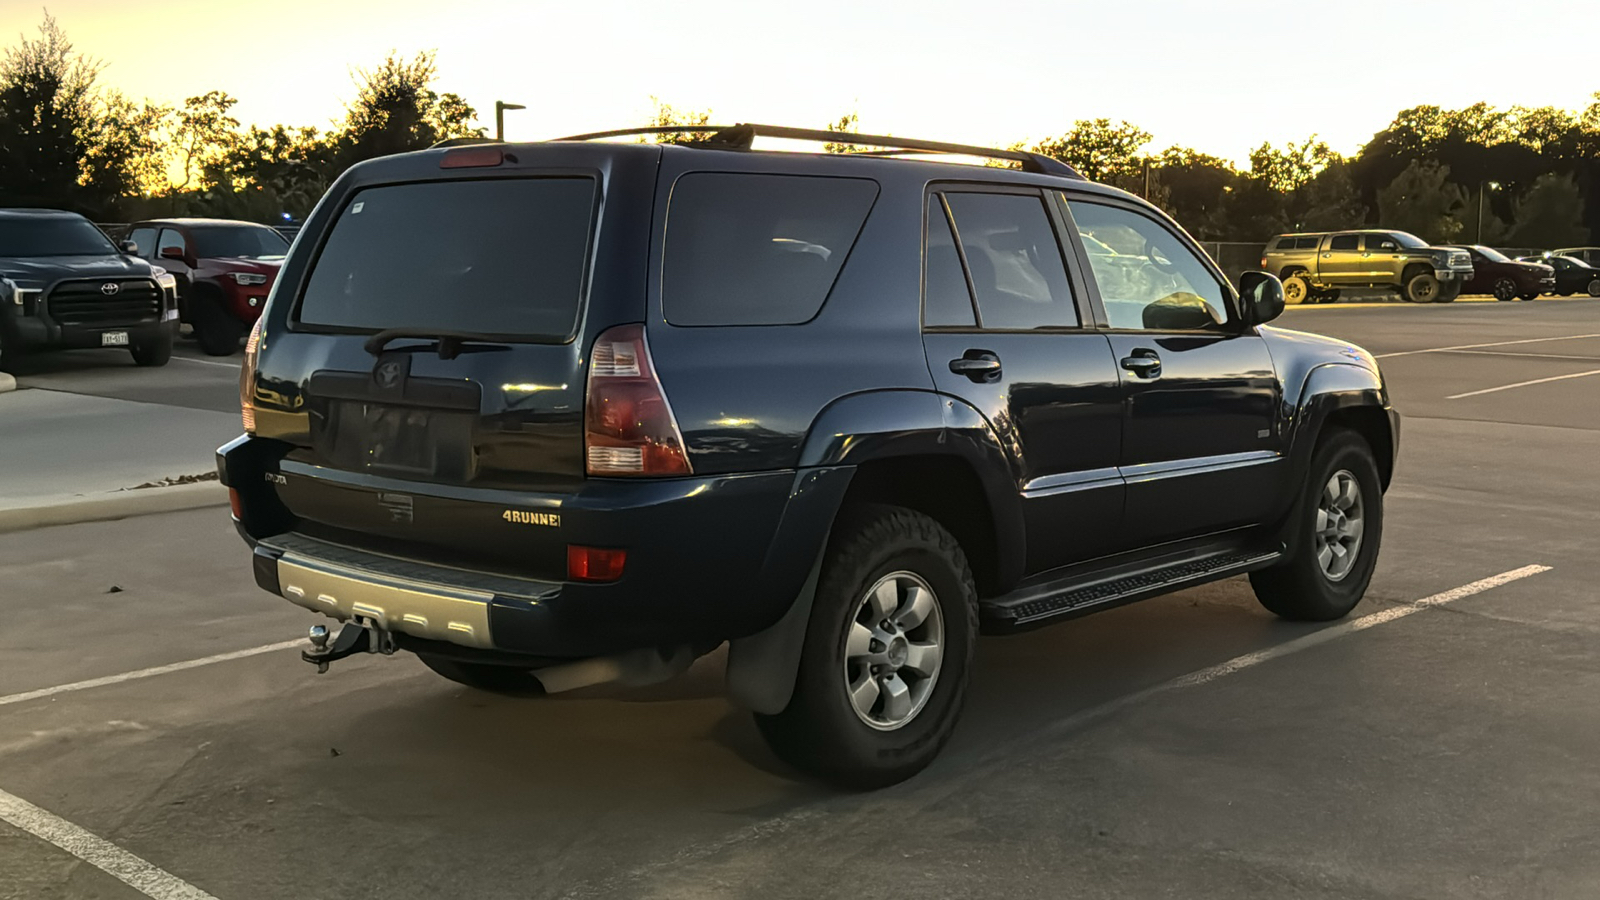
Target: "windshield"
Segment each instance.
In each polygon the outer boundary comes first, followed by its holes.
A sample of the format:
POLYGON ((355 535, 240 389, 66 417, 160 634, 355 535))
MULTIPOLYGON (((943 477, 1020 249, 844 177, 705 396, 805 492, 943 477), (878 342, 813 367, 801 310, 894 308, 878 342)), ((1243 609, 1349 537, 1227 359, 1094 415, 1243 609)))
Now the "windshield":
POLYGON ((1411 234, 1399 231, 1390 233, 1395 240, 1403 247, 1411 249, 1420 249, 1429 248, 1430 244, 1411 234))
POLYGON ((1500 252, 1490 247, 1479 245, 1475 245, 1471 248, 1490 261, 1495 262, 1510 262, 1509 258, 1500 252))
POLYGON ((86 219, 61 217, 0 218, 0 257, 24 258, 29 257, 60 256, 114 255, 118 251, 100 230, 86 219))
POLYGON ((286 255, 289 245, 287 240, 272 228, 253 226, 204 226, 192 228, 196 256, 207 258, 280 258, 286 255))
POLYGON ((301 322, 361 332, 399 328, 462 331, 564 340, 572 335, 579 309, 594 211, 595 181, 585 177, 421 183, 369 188, 348 199, 307 282, 299 313, 301 322))

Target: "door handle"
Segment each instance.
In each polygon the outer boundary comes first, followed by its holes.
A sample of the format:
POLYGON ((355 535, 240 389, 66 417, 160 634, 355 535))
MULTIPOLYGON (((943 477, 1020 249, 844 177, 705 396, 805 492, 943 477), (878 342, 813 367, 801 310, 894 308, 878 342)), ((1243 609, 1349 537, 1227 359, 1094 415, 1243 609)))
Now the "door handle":
POLYGON ((974 381, 981 383, 995 380, 1000 374, 1002 367, 1000 359, 993 352, 978 350, 969 350, 964 356, 950 361, 949 368, 952 373, 965 376, 974 381))
POLYGON ((1147 349, 1137 349, 1130 356, 1121 359, 1120 364, 1122 368, 1141 377, 1152 379, 1159 377, 1161 373, 1162 362, 1155 351, 1147 349))

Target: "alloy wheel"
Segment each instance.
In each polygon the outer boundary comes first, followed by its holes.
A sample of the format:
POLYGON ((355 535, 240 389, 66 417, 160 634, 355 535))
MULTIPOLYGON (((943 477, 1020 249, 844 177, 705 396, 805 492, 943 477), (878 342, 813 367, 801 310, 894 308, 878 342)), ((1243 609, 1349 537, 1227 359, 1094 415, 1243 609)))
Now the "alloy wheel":
POLYGON ((845 687, 852 707, 861 722, 879 731, 893 731, 909 723, 924 707, 931 696, 943 662, 945 630, 939 601, 928 582, 913 572, 896 571, 878 580, 860 600, 845 635, 844 666, 845 687))
POLYGON ((1341 469, 1333 474, 1319 497, 1314 533, 1315 547, 1320 568, 1327 579, 1336 582, 1346 577, 1353 568, 1361 546, 1364 529, 1364 505, 1360 485, 1356 478, 1349 470, 1341 469))

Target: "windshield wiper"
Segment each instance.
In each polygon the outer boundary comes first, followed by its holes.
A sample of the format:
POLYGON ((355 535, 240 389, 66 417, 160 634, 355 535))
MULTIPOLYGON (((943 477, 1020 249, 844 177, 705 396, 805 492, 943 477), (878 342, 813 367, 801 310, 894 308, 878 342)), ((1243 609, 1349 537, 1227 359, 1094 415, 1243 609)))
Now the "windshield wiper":
POLYGON ((380 355, 391 341, 410 338, 428 340, 435 343, 405 350, 421 350, 431 346, 436 347, 441 359, 453 359, 461 353, 464 344, 469 343, 486 345, 483 349, 506 350, 510 348, 494 336, 476 333, 412 328, 395 328, 381 331, 368 338, 364 345, 365 351, 374 356, 380 355))

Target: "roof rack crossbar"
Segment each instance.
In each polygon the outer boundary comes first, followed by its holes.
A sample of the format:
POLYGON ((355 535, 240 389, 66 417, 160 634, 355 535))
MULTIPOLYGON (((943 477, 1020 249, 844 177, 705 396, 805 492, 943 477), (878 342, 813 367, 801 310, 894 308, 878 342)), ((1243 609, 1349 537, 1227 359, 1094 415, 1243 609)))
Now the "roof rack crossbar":
POLYGON ((703 125, 667 126, 621 129, 583 134, 555 139, 562 141, 582 141, 637 135, 694 133, 711 135, 709 140, 697 142, 697 146, 722 149, 749 149, 753 137, 763 137, 889 148, 887 152, 875 150, 862 155, 892 156, 899 152, 948 154, 1018 161, 1026 171, 1082 180, 1082 175, 1069 165, 1051 157, 1023 150, 991 148, 944 142, 794 127, 742 123, 733 126, 703 125))

